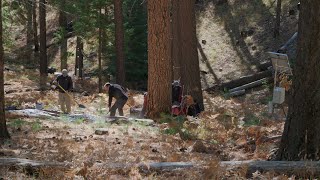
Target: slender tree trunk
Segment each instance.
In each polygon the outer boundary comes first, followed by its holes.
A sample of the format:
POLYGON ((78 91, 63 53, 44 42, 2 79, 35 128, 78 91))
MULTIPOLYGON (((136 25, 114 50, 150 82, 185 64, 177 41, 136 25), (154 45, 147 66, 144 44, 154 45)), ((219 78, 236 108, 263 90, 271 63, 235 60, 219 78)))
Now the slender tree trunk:
POLYGON ((32 12, 33 18, 33 35, 34 39, 33 37, 34 43, 34 51, 37 52, 39 51, 39 45, 38 34, 37 27, 38 29, 37 22, 37 15, 36 11, 37 5, 36 0, 31 1, 33 2, 33 9, 32 7, 33 13, 32 12))
POLYGON ((179 19, 180 15, 179 7, 181 2, 179 1, 181 0, 172 0, 172 10, 171 22, 172 46, 172 52, 173 72, 173 79, 176 80, 180 79, 181 77, 181 58, 182 54, 181 45, 180 40, 181 42, 180 35, 180 21, 179 19))
POLYGON ((196 27, 195 10, 195 0, 191 0, 189 1, 184 1, 180 3, 179 11, 180 16, 179 20, 180 24, 180 41, 179 46, 180 45, 182 51, 180 60, 181 60, 180 67, 181 65, 181 81, 184 86, 184 94, 188 94, 192 96, 197 103, 198 103, 202 110, 204 109, 203 102, 203 98, 201 85, 200 74, 199 61, 197 47, 196 27))
POLYGON ((313 160, 319 160, 320 154, 320 91, 320 70, 319 72, 320 66, 320 18, 320 1, 316 0, 305 0, 301 1, 298 37, 298 45, 297 60, 294 67, 293 90, 293 99, 289 104, 289 108, 288 117, 286 121, 280 147, 277 156, 277 160, 300 160, 304 159, 313 160))
POLYGON ((79 47, 80 40, 79 36, 77 36, 76 41, 76 48, 75 63, 75 71, 74 75, 77 75, 75 76, 79 75, 78 73, 79 69, 78 71, 79 65, 79 49, 80 45, 79 47))
POLYGON ((282 0, 277 0, 276 15, 276 19, 274 29, 274 38, 278 37, 280 34, 280 29, 281 17, 280 19, 281 15, 281 10, 282 0))
POLYGON ((170 27, 170 10, 169 8, 170 4, 170 0, 148 0, 148 67, 148 94, 147 115, 152 118, 158 117, 162 112, 169 113, 171 108, 171 94, 172 66, 171 54, 170 27))
POLYGON ((83 44, 82 39, 78 36, 77 35, 76 46, 76 50, 75 67, 75 75, 78 75, 79 78, 82 78, 83 76, 83 44))
POLYGON ((123 23, 122 4, 122 0, 114 0, 114 8, 115 28, 115 39, 117 63, 116 73, 116 82, 119 84, 124 85, 125 81, 125 77, 124 54, 124 36, 123 23))
MULTIPOLYGON (((67 51, 67 40, 66 36, 67 32, 66 30, 67 24, 67 20, 66 13, 62 11, 60 11, 59 14, 59 24, 63 34, 62 37, 60 47, 60 54, 61 66, 61 70, 63 69, 67 69, 67 60, 68 56, 67 51)), ((61 8, 62 10, 65 5, 65 0, 62 0, 60 6, 60 10, 61 8)))
POLYGON ((32 16, 33 12, 32 7, 32 1, 28 0, 26 0, 25 3, 26 3, 27 15, 27 40, 26 44, 27 48, 26 57, 26 63, 31 63, 32 48, 33 42, 32 43, 33 37, 33 31, 32 16))
POLYGON ((46 38, 46 11, 45 0, 40 0, 39 7, 39 13, 40 31, 40 71, 40 88, 43 90, 45 88, 47 76, 47 57, 46 38))
POLYGON ((0 139, 5 139, 10 138, 8 131, 7 132, 5 113, 5 106, 4 89, 4 70, 3 45, 3 39, 2 16, 2 0, 0 0, 0 139))
POLYGON ((99 39, 98 56, 98 64, 99 72, 98 77, 99 93, 103 92, 102 91, 102 64, 101 60, 102 50, 102 27, 101 29, 102 24, 101 22, 102 10, 100 6, 99 15, 99 39))

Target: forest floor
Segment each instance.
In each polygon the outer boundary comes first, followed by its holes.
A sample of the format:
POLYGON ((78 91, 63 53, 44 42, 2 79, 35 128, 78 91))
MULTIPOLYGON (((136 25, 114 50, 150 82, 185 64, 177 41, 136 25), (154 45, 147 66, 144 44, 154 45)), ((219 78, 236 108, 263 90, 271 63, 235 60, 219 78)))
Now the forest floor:
MULTIPOLYGON (((8 157, 44 161, 68 163, 71 167, 67 170, 55 169, 41 169, 39 173, 29 174, 23 169, 2 168, 0 176, 5 179, 61 178, 92 179, 96 178, 100 179, 153 178, 161 179, 168 178, 184 179, 199 178, 236 178, 245 177, 245 173, 221 171, 218 161, 249 160, 267 160, 275 151, 280 138, 276 138, 269 141, 262 141, 268 137, 280 136, 284 125, 284 115, 280 109, 276 111, 275 116, 270 116, 267 112, 267 104, 271 96, 270 89, 268 85, 253 90, 242 97, 229 99, 221 93, 213 94, 204 93, 206 111, 202 112, 199 117, 176 118, 169 116, 164 116, 152 124, 140 123, 132 120, 115 123, 108 123, 103 118, 93 121, 84 118, 72 119, 62 114, 57 117, 35 117, 12 113, 7 113, 8 128, 12 137, 1 146, 0 157, 8 157), (134 165, 152 162, 190 162, 199 167, 194 169, 181 169, 170 171, 161 171, 141 172, 134 165), (100 168, 104 164, 113 164, 111 163, 135 164, 126 170, 107 168, 100 168), (107 130, 106 134, 100 135, 94 133, 97 128, 103 128, 107 130)), ((16 106, 21 109, 34 108, 36 101, 44 103, 45 110, 57 111, 57 92, 50 90, 42 93, 37 90, 37 85, 34 81, 31 70, 16 71, 5 71, 6 83, 5 87, 6 95, 6 102, 16 106)), ((79 114, 96 115, 102 117, 106 115, 106 108, 107 96, 103 94, 84 96, 76 93, 75 97, 81 104, 85 105, 87 109, 79 109, 75 103, 72 114, 79 114)), ((133 106, 140 106, 144 100, 142 94, 132 92, 125 108, 125 115, 129 117, 129 108, 133 106)), ((270 174, 258 174, 262 177, 270 177, 270 174)))

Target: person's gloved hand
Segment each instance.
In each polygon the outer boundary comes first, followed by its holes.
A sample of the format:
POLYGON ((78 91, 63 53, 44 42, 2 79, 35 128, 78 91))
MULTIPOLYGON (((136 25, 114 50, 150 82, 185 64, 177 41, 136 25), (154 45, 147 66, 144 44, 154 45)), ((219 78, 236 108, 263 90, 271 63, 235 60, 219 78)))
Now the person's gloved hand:
POLYGON ((74 92, 74 89, 70 89, 67 91, 71 92, 74 92))
POLYGON ((57 81, 55 79, 53 82, 54 85, 57 85, 57 81))

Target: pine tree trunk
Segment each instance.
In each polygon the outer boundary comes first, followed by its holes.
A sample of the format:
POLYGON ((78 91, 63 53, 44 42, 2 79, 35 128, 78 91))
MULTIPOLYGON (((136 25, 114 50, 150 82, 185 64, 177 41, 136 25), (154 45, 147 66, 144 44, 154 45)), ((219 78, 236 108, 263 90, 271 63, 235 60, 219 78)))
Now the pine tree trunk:
POLYGON ((180 19, 179 21, 180 14, 181 12, 179 11, 180 7, 179 7, 181 3, 180 0, 172 0, 172 12, 171 21, 172 47, 172 52, 173 72, 173 79, 176 80, 180 79, 181 77, 181 58, 182 54, 180 38, 180 19))
POLYGON ((99 70, 98 79, 99 93, 103 92, 102 91, 102 58, 101 60, 102 52, 102 30, 101 26, 102 26, 101 18, 102 14, 102 10, 100 6, 99 15, 99 39, 98 56, 98 66, 99 70))
POLYGON ((280 28, 281 18, 280 20, 281 14, 281 10, 282 0, 277 0, 276 16, 276 18, 274 30, 274 38, 278 37, 280 34, 280 28))
POLYGON ((179 11, 180 17, 180 39, 181 55, 180 59, 181 59, 180 67, 181 65, 181 81, 184 86, 184 94, 190 94, 194 99, 200 106, 202 110, 204 109, 203 102, 203 98, 201 85, 200 74, 199 61, 197 47, 196 27, 195 10, 195 0, 191 0, 189 1, 185 1, 182 3, 180 3, 179 11))
POLYGON ((83 44, 82 40, 78 35, 77 40, 76 56, 76 67, 75 71, 78 71, 78 76, 79 78, 83 78, 83 44))
POLYGON ((80 38, 78 35, 76 38, 76 48, 75 63, 75 71, 74 75, 78 76, 76 75, 78 75, 79 68, 78 70, 79 66, 79 52, 80 42, 80 38))
POLYGON ((116 82, 119 84, 124 85, 125 81, 125 75, 124 56, 124 36, 123 23, 122 4, 122 0, 114 0, 114 8, 115 28, 115 35, 116 55, 116 60, 117 58, 116 65, 116 82))
POLYGON ((319 160, 320 154, 320 92, 319 93, 320 83, 319 79, 320 75, 320 65, 319 61, 320 57, 320 17, 320 1, 316 0, 305 0, 301 2, 301 7, 299 23, 297 60, 294 67, 293 90, 293 100, 290 102, 289 107, 288 117, 286 121, 280 147, 277 156, 277 160, 300 160, 304 159, 313 160, 319 160))
POLYGON ((26 57, 26 63, 31 63, 32 48, 33 32, 32 15, 33 14, 32 7, 32 1, 28 0, 24 3, 26 3, 27 15, 27 40, 26 44, 27 48, 26 57))
POLYGON ((152 118, 157 117, 163 112, 165 113, 169 113, 171 108, 171 94, 172 66, 171 54, 170 27, 170 12, 169 8, 170 4, 169 0, 148 0, 148 67, 148 94, 147 115, 152 118))
MULTIPOLYGON (((67 41, 66 34, 67 20, 66 13, 62 11, 60 11, 59 14, 59 25, 62 30, 63 35, 62 36, 60 47, 60 56, 61 66, 61 70, 63 69, 67 69, 67 60, 68 56, 67 51, 67 41)), ((62 10, 65 5, 65 0, 62 0, 60 6, 60 7, 62 10)))
POLYGON ((33 13, 32 12, 33 18, 33 33, 34 47, 34 51, 37 52, 39 51, 39 45, 38 34, 37 27, 38 29, 37 22, 37 16, 36 11, 37 5, 36 0, 33 0, 33 9, 32 7, 33 13))
POLYGON ((8 131, 7 132, 5 113, 5 106, 4 89, 4 67, 3 48, 3 40, 2 17, 2 0, 0 0, 0 139, 6 139, 10 137, 8 131))
POLYGON ((40 88, 43 90, 45 88, 47 76, 47 57, 46 38, 46 11, 45 0, 40 0, 39 5, 39 13, 40 31, 40 71, 40 88))

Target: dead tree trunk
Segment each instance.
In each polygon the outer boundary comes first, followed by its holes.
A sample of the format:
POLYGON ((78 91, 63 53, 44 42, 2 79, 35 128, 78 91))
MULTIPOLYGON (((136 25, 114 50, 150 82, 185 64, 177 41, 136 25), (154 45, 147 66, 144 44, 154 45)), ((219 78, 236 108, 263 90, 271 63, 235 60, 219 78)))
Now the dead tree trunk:
POLYGON ((32 16, 33 23, 32 21, 33 27, 33 33, 34 47, 34 51, 37 52, 39 51, 39 47, 38 32, 37 19, 37 15, 36 11, 37 5, 36 0, 33 0, 33 9, 32 7, 33 14, 32 12, 33 18, 32 16))
MULTIPOLYGON (((59 14, 59 25, 61 30, 62 36, 61 36, 62 38, 60 44, 60 55, 61 67, 60 65, 61 70, 63 69, 67 69, 67 60, 68 56, 67 51, 67 38, 65 37, 67 33, 66 29, 67 25, 67 20, 66 13, 64 11, 60 11, 59 14)), ((62 0, 60 6, 60 7, 62 10, 65 5, 65 0, 62 0)))

